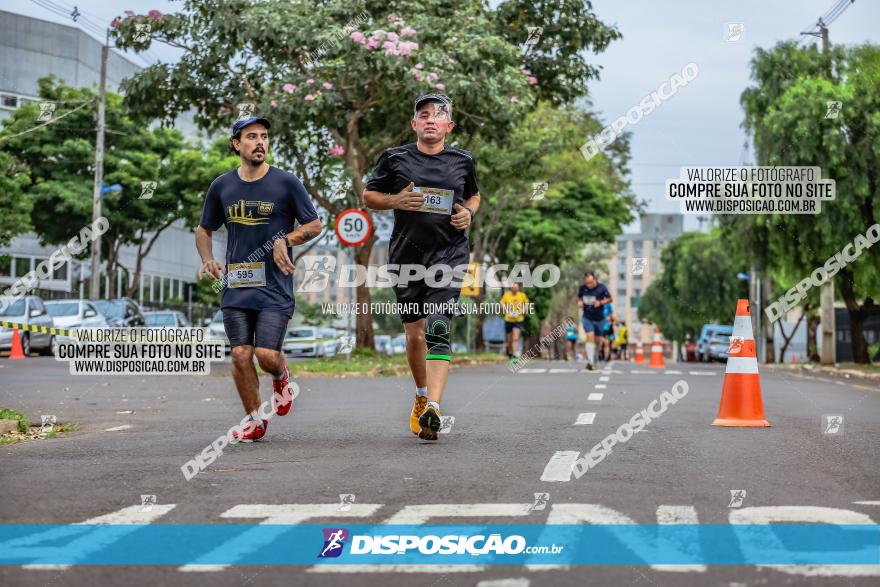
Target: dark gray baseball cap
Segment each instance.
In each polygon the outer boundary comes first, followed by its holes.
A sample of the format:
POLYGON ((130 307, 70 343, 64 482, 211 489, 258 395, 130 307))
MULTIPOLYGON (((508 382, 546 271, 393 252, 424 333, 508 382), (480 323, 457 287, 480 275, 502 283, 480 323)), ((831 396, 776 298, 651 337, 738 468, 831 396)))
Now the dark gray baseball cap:
POLYGON ((431 93, 420 96, 415 102, 414 112, 418 112, 423 105, 434 102, 446 105, 448 107, 452 107, 452 102, 450 98, 444 94, 431 93))

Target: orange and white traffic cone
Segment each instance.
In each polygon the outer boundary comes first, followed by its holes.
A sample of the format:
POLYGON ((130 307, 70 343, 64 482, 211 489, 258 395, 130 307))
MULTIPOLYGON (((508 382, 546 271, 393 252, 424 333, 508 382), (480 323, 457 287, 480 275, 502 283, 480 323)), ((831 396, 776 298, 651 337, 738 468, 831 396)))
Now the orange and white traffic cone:
POLYGON ((18 329, 14 329, 13 332, 12 342, 10 356, 9 354, 9 359, 22 359, 26 358, 24 353, 22 344, 18 329))
POLYGON ((644 364, 644 354, 643 345, 640 341, 637 343, 634 360, 634 363, 639 364, 644 364))
POLYGON ((731 337, 719 411, 713 425, 720 426, 749 427, 765 427, 770 426, 764 415, 755 343, 752 327, 748 300, 740 299, 737 304, 736 315, 734 322, 733 333, 731 337))
POLYGON ((661 336, 659 328, 655 328, 654 338, 652 344, 651 349, 650 362, 648 366, 650 368, 665 368, 661 338, 661 336))

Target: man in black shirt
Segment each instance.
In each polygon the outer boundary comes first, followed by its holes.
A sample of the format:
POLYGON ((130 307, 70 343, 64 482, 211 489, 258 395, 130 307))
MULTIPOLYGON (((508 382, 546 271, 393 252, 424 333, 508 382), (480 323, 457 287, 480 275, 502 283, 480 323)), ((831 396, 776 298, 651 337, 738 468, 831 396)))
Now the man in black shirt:
MULTIPOLYGON (((480 202, 473 155, 467 151, 445 145, 445 137, 455 126, 452 120, 452 103, 446 95, 428 94, 417 98, 411 126, 417 137, 417 142, 385 150, 379 158, 363 194, 365 207, 376 210, 394 209, 394 222, 389 253, 389 264, 405 265, 466 267, 470 259, 467 230, 480 202)), ((451 310, 439 311, 437 307, 457 303, 461 287, 460 280, 438 286, 441 278, 432 279, 428 271, 421 279, 395 286, 395 294, 399 303, 417 307, 401 314, 406 334, 408 360, 417 390, 410 417, 410 426, 413 433, 426 440, 436 440, 441 421, 439 405, 448 375, 451 358, 451 310)), ((400 271, 400 278, 410 271, 400 271)))

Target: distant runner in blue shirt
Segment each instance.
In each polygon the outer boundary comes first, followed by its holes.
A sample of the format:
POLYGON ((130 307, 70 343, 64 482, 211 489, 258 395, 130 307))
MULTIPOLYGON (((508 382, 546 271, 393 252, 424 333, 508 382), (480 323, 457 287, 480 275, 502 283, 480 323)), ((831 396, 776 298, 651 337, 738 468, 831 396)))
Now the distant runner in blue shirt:
POLYGON ((577 302, 579 307, 583 309, 582 325, 587 336, 586 350, 587 370, 594 370, 592 362, 597 340, 604 343, 604 326, 605 314, 602 306, 612 303, 612 296, 605 285, 597 281, 594 272, 588 270, 584 277, 584 282, 579 288, 577 302))

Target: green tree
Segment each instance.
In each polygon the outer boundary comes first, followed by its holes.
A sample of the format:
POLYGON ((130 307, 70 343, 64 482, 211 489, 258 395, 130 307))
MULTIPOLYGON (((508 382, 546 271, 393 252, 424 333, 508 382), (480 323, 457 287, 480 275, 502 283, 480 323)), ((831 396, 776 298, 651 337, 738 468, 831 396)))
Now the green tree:
MULTIPOLYGON (((768 269, 782 269, 803 279, 880 219, 880 46, 836 47, 824 54, 813 48, 800 49, 794 40, 780 43, 770 50, 758 49, 752 63, 752 78, 756 84, 743 92, 741 100, 745 113, 745 126, 753 135, 759 165, 821 166, 823 177, 836 180, 836 200, 822 204, 820 215, 772 215, 738 216, 725 219, 725 227, 744 248, 743 256, 757 256, 768 269), (826 117, 828 101, 841 101, 842 107, 837 118, 826 117)), ((866 317, 880 312, 880 267, 875 249, 869 249, 833 277, 834 284, 849 312, 854 360, 859 363, 869 362, 863 326, 866 317)))
POLYGON ((30 179, 27 168, 13 156, 0 150, 0 169, 2 173, 0 177, 0 209, 4 210, 0 218, 0 245, 7 245, 14 236, 27 232, 32 229, 30 216, 33 204, 31 200, 24 196, 24 189, 30 183, 30 179))
MULTIPOLYGON (((191 226, 197 221, 205 190, 217 172, 231 169, 237 159, 215 147, 203 154, 200 148, 187 146, 180 131, 161 127, 150 128, 150 120, 130 114, 123 106, 121 96, 107 93, 104 185, 121 185, 122 190, 104 195, 101 212, 109 220, 109 228, 103 237, 103 255, 110 284, 116 283, 117 271, 122 270, 132 276, 126 284, 126 295, 134 295, 138 288, 137 278, 144 260, 163 231, 181 218, 191 226), (136 267, 123 267, 119 254, 123 245, 137 246, 136 267), (155 182, 153 192, 144 191, 143 182, 155 182)), ((40 111, 36 103, 27 104, 14 111, 4 123, 4 133, 0 138, 0 156, 13 157, 27 172, 28 181, 21 181, 21 190, 32 204, 30 222, 43 243, 58 244, 67 242, 80 226, 91 225, 94 173, 96 95, 91 89, 67 87, 50 76, 39 80, 41 99, 63 106, 54 113, 55 121, 29 133, 40 111), (86 108, 63 107, 69 104, 85 104, 86 108)))
MULTIPOLYGON (((628 144, 625 138, 613 147, 609 157, 603 154, 587 161, 578 150, 587 137, 597 132, 602 126, 592 115, 572 107, 555 107, 542 102, 502 141, 480 144, 476 153, 478 161, 492 172, 480 176, 484 212, 476 217, 471 236, 474 259, 486 263, 526 263, 533 268, 543 264, 561 265, 581 255, 588 244, 613 242, 639 205, 628 189, 626 162, 628 155, 628 144), (546 184, 547 193, 535 195, 535 184, 546 184)), ((549 316, 552 292, 547 289, 531 288, 525 292, 535 304, 536 318, 542 320, 549 316)), ((482 316, 478 316, 477 349, 481 348, 482 316)), ((540 329, 532 323, 529 333, 536 336, 540 329)))
MULTIPOLYGON (((273 148, 280 163, 295 172, 315 200, 333 216, 348 207, 360 207, 365 178, 382 151, 409 139, 413 98, 428 91, 443 91, 453 96, 457 143, 471 149, 481 137, 504 137, 540 97, 552 102, 566 102, 585 93, 586 82, 597 72, 583 62, 582 51, 601 51, 619 34, 595 18, 590 5, 578 0, 559 0, 549 3, 506 2, 494 9, 477 0, 392 0, 382 5, 364 2, 304 2, 186 1, 180 13, 139 17, 133 14, 116 20, 115 39, 119 46, 143 51, 155 40, 184 50, 177 64, 156 64, 141 71, 124 84, 127 105, 143 114, 172 120, 176 114, 195 107, 197 123, 208 130, 226 129, 238 114, 238 104, 250 103, 256 112, 271 118, 273 148), (544 34, 531 52, 524 52, 527 25, 533 21, 544 27, 544 34), (149 23, 149 36, 136 28, 149 23), (357 30, 344 29, 350 22, 357 30)), ((373 348, 371 314, 357 316, 357 346, 373 348)), ((356 262, 367 266, 375 235, 355 251, 356 262)), ((357 303, 370 302, 368 287, 357 288, 357 303)))
POLYGON ((639 316, 656 324, 667 338, 683 342, 688 334, 695 340, 704 323, 731 323, 738 298, 747 297, 746 284, 737 278, 737 273, 742 270, 731 256, 726 242, 716 230, 709 234, 698 232, 686 232, 669 242, 661 254, 662 271, 644 291, 639 304, 639 316))

